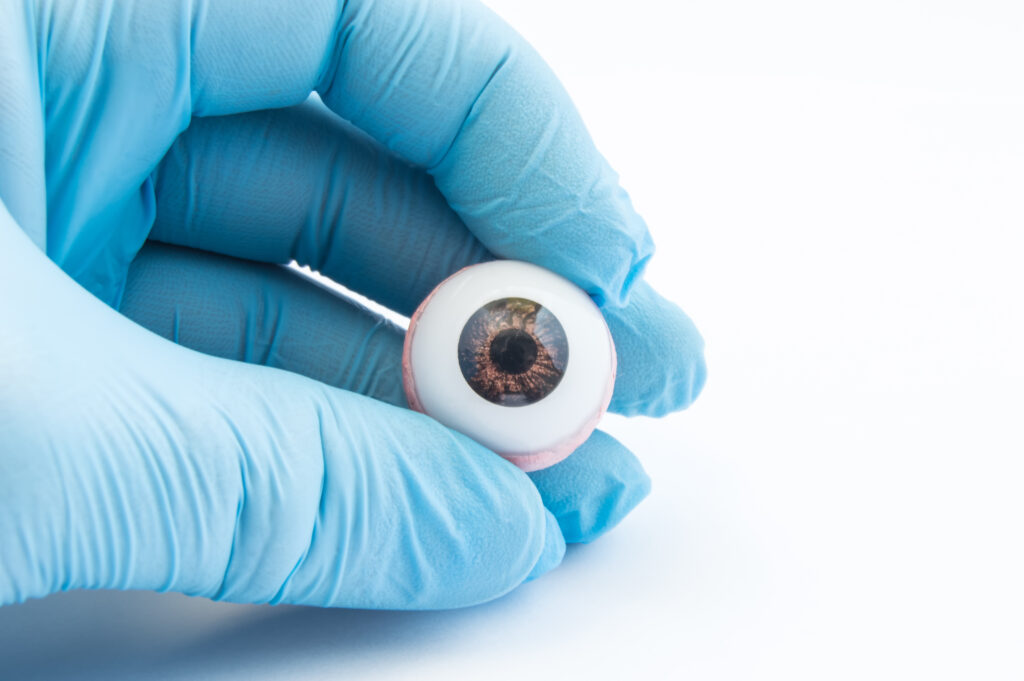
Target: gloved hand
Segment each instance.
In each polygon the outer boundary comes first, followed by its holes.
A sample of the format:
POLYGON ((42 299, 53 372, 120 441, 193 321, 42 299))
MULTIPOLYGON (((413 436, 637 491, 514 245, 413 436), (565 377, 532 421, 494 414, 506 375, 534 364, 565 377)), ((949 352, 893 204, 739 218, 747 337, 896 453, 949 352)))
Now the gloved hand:
POLYGON ((530 260, 570 278, 603 305, 621 361, 611 409, 620 413, 658 415, 687 406, 703 385, 702 341, 687 317, 639 278, 654 246, 554 76, 526 43, 485 8, 462 0, 312 0, 300 3, 236 0, 163 3, 107 0, 85 3, 15 0, 0 4, 0 564, 0 604, 73 588, 157 589, 235 601, 410 609, 465 606, 493 598, 558 564, 566 542, 590 541, 614 525, 647 494, 649 482, 634 455, 599 431, 561 465, 528 476, 482 446, 405 407, 400 384, 401 329, 281 265, 294 259, 406 315, 445 276, 464 265, 497 256, 530 260))

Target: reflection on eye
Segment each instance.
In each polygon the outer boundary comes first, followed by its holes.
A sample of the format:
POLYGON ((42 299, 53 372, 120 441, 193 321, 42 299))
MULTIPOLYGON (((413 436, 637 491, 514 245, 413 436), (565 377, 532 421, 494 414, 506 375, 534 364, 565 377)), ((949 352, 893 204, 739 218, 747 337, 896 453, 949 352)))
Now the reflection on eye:
POLYGON ((511 407, 528 405, 543 399, 557 387, 565 372, 569 351, 565 332, 557 318, 539 303, 523 298, 504 298, 487 303, 475 312, 463 327, 458 346, 459 365, 463 376, 476 393, 493 403, 511 407))
POLYGON ((410 319, 402 355, 403 386, 410 407, 473 439, 525 471, 538 470, 563 460, 590 435, 611 400, 616 364, 614 345, 601 311, 584 291, 559 275, 527 262, 496 260, 467 267, 445 279, 424 300, 410 319))

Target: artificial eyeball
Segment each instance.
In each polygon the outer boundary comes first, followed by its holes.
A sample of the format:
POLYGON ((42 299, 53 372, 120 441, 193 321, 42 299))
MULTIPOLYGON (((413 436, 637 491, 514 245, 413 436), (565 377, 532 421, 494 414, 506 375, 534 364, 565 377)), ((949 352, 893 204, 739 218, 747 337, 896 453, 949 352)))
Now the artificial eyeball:
POLYGON ((500 260, 466 267, 442 281, 424 300, 411 318, 404 344, 403 375, 406 397, 411 407, 472 438, 528 472, 548 467, 564 459, 590 435, 611 400, 617 361, 612 338, 600 310, 584 291, 560 276, 538 266, 520 261, 500 260))

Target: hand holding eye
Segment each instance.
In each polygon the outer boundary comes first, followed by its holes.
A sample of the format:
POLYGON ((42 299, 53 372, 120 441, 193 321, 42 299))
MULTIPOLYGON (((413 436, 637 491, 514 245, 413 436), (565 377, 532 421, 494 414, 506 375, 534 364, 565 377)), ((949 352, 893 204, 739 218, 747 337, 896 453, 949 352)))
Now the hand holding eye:
POLYGON ((601 304, 619 354, 611 411, 658 415, 687 406, 703 385, 702 342, 688 318, 639 279, 653 243, 559 85, 531 48, 487 10, 471 2, 237 2, 56 4, 24 1, 0 6, 0 73, 7 106, 0 107, 0 495, 0 604, 71 588, 168 589, 225 600, 387 608, 450 608, 491 599, 558 564, 566 541, 589 541, 617 523, 647 492, 648 481, 634 455, 599 430, 562 464, 526 475, 473 440, 407 408, 401 380, 402 330, 279 265, 295 260, 407 316, 437 283, 463 266, 500 257, 533 262, 568 278, 601 304))

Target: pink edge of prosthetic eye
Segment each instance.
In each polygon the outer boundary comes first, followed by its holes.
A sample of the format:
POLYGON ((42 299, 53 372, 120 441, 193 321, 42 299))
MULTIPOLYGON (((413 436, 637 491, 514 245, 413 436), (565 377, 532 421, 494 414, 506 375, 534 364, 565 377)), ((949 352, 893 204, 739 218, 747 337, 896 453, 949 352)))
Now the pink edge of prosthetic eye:
POLYGON ((561 461, 590 436, 611 400, 616 370, 616 355, 611 335, 600 310, 584 291, 560 276, 541 267, 521 261, 501 260, 465 267, 444 280, 421 302, 411 319, 405 336, 402 361, 404 390, 410 407, 476 440, 527 472, 546 468, 561 461))

